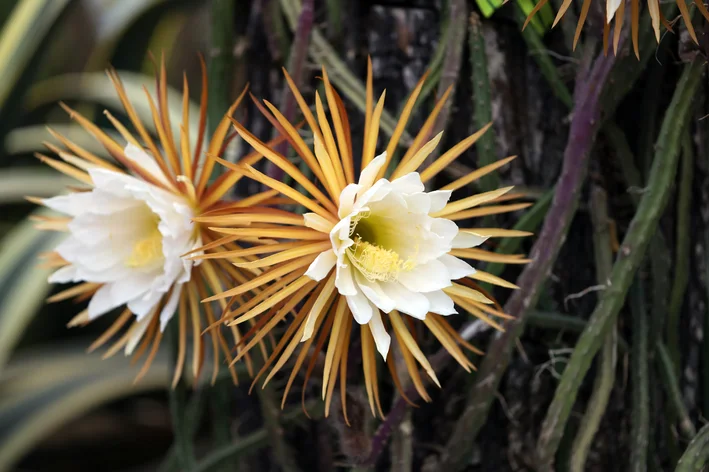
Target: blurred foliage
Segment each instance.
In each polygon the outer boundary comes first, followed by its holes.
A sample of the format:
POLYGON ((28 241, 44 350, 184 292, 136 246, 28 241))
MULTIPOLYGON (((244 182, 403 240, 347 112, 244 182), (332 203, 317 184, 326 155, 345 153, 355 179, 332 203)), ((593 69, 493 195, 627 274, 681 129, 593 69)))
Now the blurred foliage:
MULTIPOLYGON (((160 354, 146 377, 135 385, 136 368, 122 355, 103 361, 100 355, 85 353, 92 341, 85 336, 100 332, 101 326, 78 333, 67 332, 66 324, 76 311, 74 304, 45 305, 51 289, 46 280, 52 269, 41 266, 40 254, 53 249, 63 236, 59 233, 36 231, 34 217, 45 213, 23 200, 25 196, 47 197, 63 193, 66 186, 75 183, 33 159, 33 152, 46 152, 43 142, 59 144, 47 131, 46 125, 85 148, 100 155, 106 154, 102 147, 68 119, 57 103, 67 101, 103 126, 108 125, 100 113, 105 108, 121 113, 122 107, 104 71, 109 65, 121 69, 121 78, 143 121, 152 125, 150 109, 144 99, 143 86, 152 87, 154 82, 151 55, 165 54, 173 84, 185 71, 198 84, 199 51, 206 50, 206 40, 198 31, 207 29, 208 3, 167 0, 5 0, 0 5, 0 127, 0 203, 3 209, 0 224, 0 433, 0 470, 13 470, 17 463, 47 438, 100 407, 125 398, 141 398, 167 387, 169 367, 167 353, 160 354)), ((182 113, 182 92, 168 91, 173 124, 182 113)), ((30 460, 28 468, 62 470, 61 460, 52 466, 52 460, 30 460)), ((164 447, 148 454, 147 460, 158 460, 164 453, 164 447)), ((137 460, 129 455, 122 460, 127 466, 137 460)), ((192 104, 192 117, 198 118, 197 105, 192 104)), ((91 464, 91 454, 84 459, 84 464, 91 464)))

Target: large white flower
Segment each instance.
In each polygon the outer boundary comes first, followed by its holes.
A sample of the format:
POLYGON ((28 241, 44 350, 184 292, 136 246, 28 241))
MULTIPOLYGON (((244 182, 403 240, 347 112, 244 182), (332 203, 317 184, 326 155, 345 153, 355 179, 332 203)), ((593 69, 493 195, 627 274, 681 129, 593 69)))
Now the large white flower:
MULTIPOLYGON (((362 172, 357 184, 349 184, 340 195, 338 213, 340 220, 330 231, 331 249, 320 254, 309 267, 305 275, 317 281, 322 280, 336 266, 335 285, 340 295, 345 296, 353 316, 359 324, 369 324, 379 353, 386 359, 390 343, 390 337, 382 322, 379 310, 387 314, 395 310, 423 320, 429 312, 444 315, 456 314, 453 300, 442 290, 452 286, 452 281, 475 273, 475 269, 465 262, 449 253, 453 248, 470 248, 478 245, 488 239, 468 232, 459 232, 457 225, 449 219, 429 216, 445 208, 452 191, 426 192, 418 172, 412 172, 390 182, 384 178, 374 181, 386 159, 386 152, 374 159, 362 172)), ((305 225, 317 229, 320 219, 318 215, 310 213, 305 215, 305 225)))
MULTIPOLYGON (((126 352, 130 353, 144 333, 152 316, 161 305, 160 326, 162 331, 175 312, 183 286, 191 277, 193 261, 181 256, 201 245, 201 239, 192 222, 193 210, 186 198, 129 175, 102 168, 96 167, 87 170, 94 186, 90 191, 73 193, 44 200, 46 206, 73 217, 68 224, 69 236, 56 248, 56 252, 69 263, 54 273, 49 280, 53 283, 86 282, 102 284, 90 300, 88 307, 88 319, 92 320, 124 304, 135 314, 139 324, 126 345, 126 352), (159 303, 169 292, 169 297, 164 304, 159 303)), ((126 150, 126 155, 138 158, 147 170, 157 170, 152 157, 130 144, 126 150)))
POLYGON ((267 361, 270 371, 263 383, 268 383, 292 358, 293 369, 284 392, 285 398, 298 372, 306 368, 309 379, 317 359, 322 359, 322 395, 327 416, 338 381, 345 420, 347 384, 351 376, 348 357, 355 346, 361 353, 361 368, 371 412, 383 416, 379 394, 377 350, 384 358, 402 395, 406 396, 389 352, 390 343, 395 342, 404 362, 409 379, 422 399, 429 401, 418 367, 436 384, 441 385, 412 328, 432 335, 467 372, 475 368, 463 350, 481 353, 461 336, 446 316, 456 312, 480 319, 498 329, 505 329, 496 319, 509 317, 481 290, 480 282, 508 288, 517 287, 492 273, 473 269, 463 259, 516 265, 530 262, 521 254, 501 254, 475 247, 486 239, 529 236, 526 232, 473 225, 457 228, 472 219, 520 210, 529 203, 504 203, 517 197, 507 187, 470 195, 469 185, 512 161, 513 155, 465 174, 438 191, 426 192, 423 184, 432 185, 433 179, 471 147, 491 127, 490 123, 432 159, 431 154, 441 141, 442 132, 432 137, 434 124, 451 90, 445 92, 411 141, 401 139, 424 83, 423 77, 410 94, 382 155, 375 157, 376 148, 382 141, 379 131, 385 96, 374 99, 371 60, 368 64, 365 116, 361 152, 354 148, 347 108, 322 68, 322 76, 327 110, 322 95, 316 92, 314 112, 286 72, 286 80, 308 125, 313 145, 303 139, 297 127, 267 100, 260 109, 285 136, 302 161, 297 166, 271 145, 260 140, 236 121, 234 126, 239 135, 258 152, 293 179, 293 186, 264 174, 250 165, 220 162, 258 182, 312 213, 302 214, 265 205, 220 212, 209 218, 210 228, 227 239, 246 241, 254 247, 216 254, 240 268, 260 271, 250 280, 213 296, 207 300, 234 300, 257 287, 259 294, 224 314, 222 320, 234 327, 246 322, 254 326, 239 344, 245 354, 285 322, 287 329, 280 331, 278 345, 267 361), (251 255, 255 259, 242 263, 231 258, 251 255), (398 149, 403 153, 395 164, 391 158, 398 149), (455 198, 456 190, 470 196, 455 198))
MULTIPOLYGON (((86 325, 100 316, 107 327, 88 348, 90 352, 106 346, 104 358, 122 351, 132 355, 132 362, 145 359, 135 381, 147 374, 159 350, 167 323, 173 323, 175 330, 175 358, 172 380, 173 387, 188 376, 197 383, 202 377, 206 356, 205 346, 211 344, 213 365, 212 382, 216 381, 225 361, 235 384, 238 380, 231 349, 218 322, 227 305, 200 304, 200 299, 249 280, 254 272, 232 265, 244 261, 240 256, 227 260, 214 255, 241 249, 234 243, 223 238, 198 219, 250 204, 267 204, 274 192, 259 193, 239 202, 226 197, 235 184, 244 177, 243 172, 231 170, 214 175, 215 156, 222 153, 229 141, 228 136, 234 111, 246 95, 244 90, 209 134, 203 119, 195 130, 190 125, 190 107, 186 106, 179 123, 168 114, 166 74, 163 63, 156 77, 157 93, 141 104, 153 109, 151 123, 143 122, 135 111, 137 104, 132 103, 117 73, 109 69, 108 76, 125 111, 126 120, 119 121, 108 110, 104 113, 121 138, 117 141, 90 120, 65 105, 61 105, 75 122, 102 145, 108 160, 87 150, 51 128, 54 144, 46 143, 53 156, 37 154, 43 162, 81 183, 80 187, 70 186, 68 195, 47 199, 28 196, 28 200, 64 213, 59 215, 35 215, 39 229, 63 232, 67 237, 56 249, 43 255, 45 265, 57 269, 49 281, 60 283, 80 282, 54 293, 47 301, 54 302, 73 299, 90 303, 67 323, 71 327, 86 325), (150 129, 157 130, 157 136, 150 134, 150 129)), ((263 158, 258 152, 241 158, 241 163, 254 164, 263 158)), ((202 65, 202 97, 208 89, 206 66, 202 65)), ((227 331, 238 341, 243 334, 234 326, 227 331)), ((183 89, 184 105, 189 103, 189 87, 185 81, 183 89)), ((202 118, 208 114, 206 101, 202 100, 199 113, 202 118)), ((248 364, 251 355, 244 354, 248 364)))

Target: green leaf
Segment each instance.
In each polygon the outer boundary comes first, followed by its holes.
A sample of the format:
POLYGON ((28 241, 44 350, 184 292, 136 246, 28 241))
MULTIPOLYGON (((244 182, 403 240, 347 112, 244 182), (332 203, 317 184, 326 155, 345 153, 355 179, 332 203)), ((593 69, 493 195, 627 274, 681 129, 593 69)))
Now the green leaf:
POLYGON ((11 168, 0 170, 0 204, 17 203, 22 202, 27 195, 47 198, 62 193, 68 185, 75 185, 77 181, 49 168, 33 167, 27 168, 11 168))
POLYGON ((0 471, 10 470, 29 451, 39 442, 65 423, 82 415, 100 405, 138 393, 164 388, 169 382, 167 357, 159 354, 146 375, 138 383, 134 383, 136 369, 127 358, 118 356, 107 360, 101 360, 99 355, 87 355, 77 349, 55 346, 13 362, 0 378, 3 389, 0 406, 0 471))
MULTIPOLYGON (((8 133, 5 139, 5 151, 9 154, 16 154, 31 153, 39 151, 46 152, 46 148, 42 142, 47 141, 63 149, 63 145, 48 132, 46 125, 34 125, 15 129, 8 133)), ((96 139, 77 124, 51 124, 52 129, 84 149, 98 156, 112 161, 112 158, 103 146, 96 139)), ((104 129, 105 133, 118 142, 122 140, 120 134, 110 129, 104 129)))
POLYGON ((86 70, 96 70, 105 67, 110 60, 120 40, 125 34, 129 27, 149 10, 161 4, 167 3, 166 0, 97 0, 99 15, 95 24, 96 43, 87 62, 86 70))
MULTIPOLYGON (((5 365, 13 349, 22 335, 25 328, 43 304, 50 289, 47 279, 53 269, 39 267, 37 255, 41 252, 53 249, 64 235, 59 233, 38 231, 30 220, 25 220, 14 228, 0 243, 0 370, 5 365)), ((44 210, 39 210, 34 213, 40 215, 48 213, 44 210)))
POLYGON ((22 0, 15 7, 5 25, 0 32, 0 110, 5 102, 31 59, 37 51, 45 36, 67 4, 69 0, 22 0))
MULTIPOLYGON (((33 110, 41 106, 65 100, 82 100, 100 104, 106 107, 118 110, 123 110, 121 102, 108 77, 103 73, 80 73, 76 74, 67 74, 51 78, 33 85, 28 92, 25 106, 27 111, 33 110)), ((153 90, 155 82, 154 77, 127 71, 119 71, 119 75, 125 89, 127 96, 145 127, 152 133, 156 133, 151 111, 144 89, 153 90)), ((169 116, 172 126, 173 136, 179 136, 182 119, 182 93, 168 86, 168 100, 169 116)), ((199 107, 191 102, 189 130, 190 136, 196 136, 199 122, 199 107)))
MULTIPOLYGON (((554 16, 553 12, 548 2, 540 10, 530 21, 530 24, 538 34, 542 35, 549 30, 553 22, 554 16)), ((475 0, 478 7, 485 18, 489 18, 500 8, 507 2, 504 0, 475 0)), ((516 1, 526 17, 531 13, 535 6, 534 2, 530 0, 518 0, 516 1)))

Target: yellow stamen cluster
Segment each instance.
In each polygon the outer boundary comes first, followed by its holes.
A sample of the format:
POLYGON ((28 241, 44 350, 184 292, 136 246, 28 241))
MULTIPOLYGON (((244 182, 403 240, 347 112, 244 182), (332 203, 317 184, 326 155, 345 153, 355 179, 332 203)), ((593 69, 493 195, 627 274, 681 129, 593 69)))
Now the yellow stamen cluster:
POLYGON ((360 236, 354 240, 354 243, 348 250, 349 259, 356 268, 370 281, 395 281, 401 271, 409 271, 414 268, 415 263, 411 258, 405 261, 400 258, 399 254, 392 250, 388 250, 380 246, 364 241, 360 236))
POLYGON ((127 267, 144 267, 152 264, 163 258, 162 245, 162 235, 156 225, 150 232, 148 236, 139 240, 135 243, 132 251, 125 263, 127 267))

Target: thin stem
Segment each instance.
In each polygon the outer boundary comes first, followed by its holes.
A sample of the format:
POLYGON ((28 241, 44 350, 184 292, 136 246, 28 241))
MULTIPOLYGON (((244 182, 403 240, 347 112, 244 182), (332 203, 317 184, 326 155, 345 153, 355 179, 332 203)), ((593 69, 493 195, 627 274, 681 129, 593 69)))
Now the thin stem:
MULTIPOLYGON (((212 135, 230 106, 230 89, 232 73, 234 36, 235 36, 234 22, 235 0, 212 0, 211 4, 210 19, 211 30, 208 69, 209 75, 207 120, 208 136, 212 135)), ((213 437, 216 447, 224 446, 230 443, 231 434, 230 429, 229 400, 232 387, 228 380, 221 380, 215 384, 209 392, 213 437)), ((214 180, 225 167, 217 165, 213 169, 210 181, 214 180)))
POLYGON ((644 284, 641 278, 637 277, 630 291, 630 307, 632 319, 631 381, 632 407, 630 444, 630 472, 647 472, 650 421, 649 414, 649 386, 648 363, 648 342, 649 338, 647 310, 645 304, 645 297, 644 284))
MULTIPOLYGON (((208 455, 203 459, 193 468, 182 470, 188 470, 196 472, 211 472, 216 470, 227 461, 231 462, 243 457, 247 456, 269 445, 269 436, 266 429, 261 429, 240 439, 239 441, 213 452, 208 455)), ((298 407, 282 416, 283 420, 287 422, 292 423, 305 416, 304 410, 298 407)), ((309 415, 314 419, 320 418, 323 412, 320 403, 308 407, 309 415)))
POLYGON ((531 310, 528 316, 528 323, 535 327, 556 331, 567 330, 576 333, 580 333, 585 329, 587 322, 582 318, 577 317, 561 313, 531 310))
MULTIPOLYGON (((211 27, 208 69, 209 75, 207 128, 209 137, 211 136, 227 111, 230 105, 230 88, 233 59, 232 53, 233 49, 235 32, 234 27, 234 0, 212 0, 211 5, 210 23, 211 27)), ((215 179, 224 167, 216 165, 210 178, 215 179)))
MULTIPOLYGON (((607 333, 614 324, 618 313, 623 305, 628 289, 643 258, 650 239, 656 230, 659 219, 669 199, 679 158, 680 138, 689 119, 693 98, 703 72, 703 63, 695 61, 685 68, 663 123, 648 185, 619 252, 619 257, 614 266, 609 287, 602 293, 600 301, 592 315, 589 324, 579 340, 562 376, 544 421, 537 446, 538 460, 537 468, 541 471, 553 470, 554 458, 579 389, 594 356, 601 346, 607 333)), ((588 82, 594 83, 591 77, 588 82)))
MULTIPOLYGON (((476 129, 480 129, 492 121, 491 89, 487 66, 487 58, 484 38, 482 30, 483 26, 477 13, 471 13, 469 21, 469 42, 470 60, 472 68, 471 78, 474 104, 473 121, 476 129)), ((494 129, 491 129, 478 139, 476 146, 479 168, 492 163, 497 159, 495 147, 495 138, 494 129)), ((481 191, 485 192, 493 190, 499 187, 499 177, 496 171, 481 178, 479 184, 481 191)))
POLYGON ((463 414, 456 424, 441 462, 441 470, 459 471, 467 461, 467 450, 456 441, 464 440, 469 442, 478 432, 484 423, 500 382, 512 355, 516 340, 523 331, 528 310, 533 308, 541 292, 541 288, 558 254, 577 206, 588 165, 590 151, 600 122, 600 96, 615 60, 614 55, 597 59, 587 80, 580 84, 576 92, 576 105, 572 120, 560 178, 557 183, 553 200, 542 229, 530 254, 532 262, 526 266, 517 283, 521 290, 515 291, 504 307, 506 312, 516 319, 506 324, 506 331, 493 340, 478 371, 475 384, 469 393, 463 414))
MULTIPOLYGON (((574 102, 571 94, 559 75, 557 68, 547 51, 547 47, 539 34, 535 29, 530 27, 521 31, 522 36, 526 43, 530 53, 539 67, 542 74, 546 79, 554 94, 558 99, 570 109, 573 108, 574 102)), ((520 7, 516 4, 515 9, 515 18, 520 27, 524 24, 526 17, 520 7)))
MULTIPOLYGON (((709 342, 704 341, 703 345, 703 411, 705 416, 709 416, 709 342)), ((709 297, 709 229, 705 229, 704 236, 705 276, 707 296, 709 297)), ((704 323, 704 333, 709 334, 709 306, 705 306, 704 323)))
POLYGON ((709 460, 709 424, 706 424, 699 432, 690 443, 681 457, 674 472, 697 472, 702 470, 709 460))
POLYGON ((268 386, 258 391, 259 401, 267 435, 270 448, 276 462, 281 470, 285 472, 300 472, 292 450, 283 437, 283 428, 280 422, 280 410, 274 396, 273 390, 268 386))
POLYGON ((676 372, 669 351, 662 342, 657 342, 656 347, 658 366, 667 395, 674 410, 675 415, 679 420, 680 431, 688 438, 696 436, 696 430, 689 416, 686 406, 683 401, 676 372))
MULTIPOLYGON (((440 36, 438 40, 436 48, 426 69, 429 75, 423 86, 411 113, 414 115, 419 105, 425 102, 437 86, 440 79, 442 66, 450 36, 450 30, 448 27, 449 21, 449 17, 444 17, 441 22, 440 29, 440 36)), ((407 102, 403 101, 400 105, 396 116, 400 116, 407 102)), ((413 127, 414 123, 410 122, 406 128, 413 127)))
MULTIPOLYGON (((230 395, 232 387, 231 378, 224 378, 219 380, 206 392, 209 399, 209 408, 211 416, 212 436, 215 447, 223 447, 231 443, 230 419, 231 415, 231 408, 230 395)), ((223 471, 229 470, 233 470, 233 464, 229 465, 225 464, 223 471)))
MULTIPOLYGON (((185 408, 184 419, 187 431, 191 440, 193 439, 202 417, 205 396, 201 390, 195 390, 185 408)), ((174 470, 177 466, 178 456, 178 446, 174 442, 166 454, 164 459, 157 472, 166 472, 174 470)))
POLYGON ((342 5, 340 0, 326 0, 326 6, 328 35, 331 39, 342 34, 342 5))
MULTIPOLYGON (((188 419, 186 404, 187 390, 184 381, 180 381, 174 388, 168 388, 169 403, 172 421, 172 429, 174 437, 174 446, 177 460, 180 470, 192 470, 195 464, 195 460, 190 423, 188 419)), ((179 340, 179 325, 175 318, 167 327, 170 341, 171 351, 171 357, 176 360, 179 340)))
MULTIPOLYGON (((297 22, 292 45, 289 56, 287 69, 298 89, 302 86, 304 67, 307 55, 313 23, 314 15, 314 0, 304 0, 297 22)), ((295 118, 296 106, 295 99, 289 87, 284 83, 281 98, 280 109, 287 120, 292 123, 295 118)), ((280 181, 283 179, 284 171, 269 161, 268 170, 268 175, 273 178, 280 181)), ((280 154, 286 155, 288 143, 285 141, 279 145, 277 149, 280 154)), ((274 130, 273 139, 278 135, 278 131, 274 130)))
MULTIPOLYGON (((366 106, 365 97, 366 91, 363 82, 353 75, 332 46, 327 41, 318 28, 312 28, 311 43, 308 49, 309 55, 318 63, 327 67, 331 82, 358 108, 364 112, 366 106)), ((298 16, 301 11, 301 0, 280 0, 283 10, 291 30, 295 30, 298 16)), ((396 119, 384 109, 381 116, 380 127, 390 137, 396 127, 396 119)), ((401 139, 402 144, 407 144, 411 142, 411 137, 408 133, 404 132, 401 139)))
MULTIPOLYGON (((613 116, 622 99, 632 88, 639 77, 643 72, 649 61, 653 60, 656 56, 657 47, 649 13, 647 11, 641 16, 639 27, 640 61, 632 54, 626 54, 617 60, 617 64, 614 68, 609 79, 614 85, 606 89, 602 98, 604 111, 607 116, 613 116)), ((669 2, 661 5, 661 10, 666 18, 674 17, 677 10, 676 2, 669 2)), ((663 40, 659 47, 663 47, 670 43, 663 40)), ((646 85, 646 90, 659 90, 659 88, 649 89, 646 85)), ((639 116, 646 116, 642 112, 639 116)), ((657 135, 653 132, 652 137, 657 135)))
MULTIPOLYGON (((452 88, 450 97, 443 106, 433 126, 432 135, 436 135, 445 130, 451 114, 452 105, 455 100, 455 89, 459 78, 466 35, 467 4, 465 0, 451 0, 449 7, 449 18, 448 22, 449 38, 446 47, 437 93, 439 97, 443 95, 447 89, 452 88)), ((437 148, 426 159, 423 168, 428 167, 440 154, 437 148)))
MULTIPOLYGON (((592 394, 572 447, 570 466, 571 472, 583 472, 588 454, 594 437, 597 432, 606 409, 614 383, 617 358, 617 342, 618 334, 615 325, 606 338, 599 359, 598 373, 595 380, 592 394)), ((613 261, 606 192, 598 186, 594 186, 592 190, 590 207, 594 233, 593 238, 597 280, 598 284, 605 285, 611 273, 613 261)))
MULTIPOLYGON (((407 408, 404 417, 398 428, 396 428, 392 435, 391 456, 391 472, 413 472, 414 448, 414 442, 413 438, 414 428, 412 421, 412 410, 407 408)), ((405 388, 409 386, 407 368, 400 350, 398 343, 394 343, 392 353, 396 369, 400 379, 403 379, 405 388)), ((394 405, 399 400, 398 396, 394 399, 394 405)))
POLYGON ((676 242, 673 284, 671 292, 667 321, 667 347, 676 370, 680 372, 680 349, 679 345, 680 315, 689 280, 690 250, 691 220, 690 215, 691 209, 693 170, 694 163, 691 137, 689 132, 685 132, 682 141, 682 154, 681 173, 678 192, 677 205, 676 242))
MULTIPOLYGON (((649 347, 654 350, 654 341, 662 338, 663 328, 667 311, 667 302, 670 283, 668 275, 671 269, 670 255, 662 232, 657 230, 650 243, 649 253, 652 285, 651 324, 650 331, 655 338, 649 347)), ((631 150, 624 133, 612 122, 608 122, 603 126, 603 131, 616 154, 616 161, 619 163, 627 190, 635 207, 639 204, 642 193, 644 179, 636 164, 631 150)))

